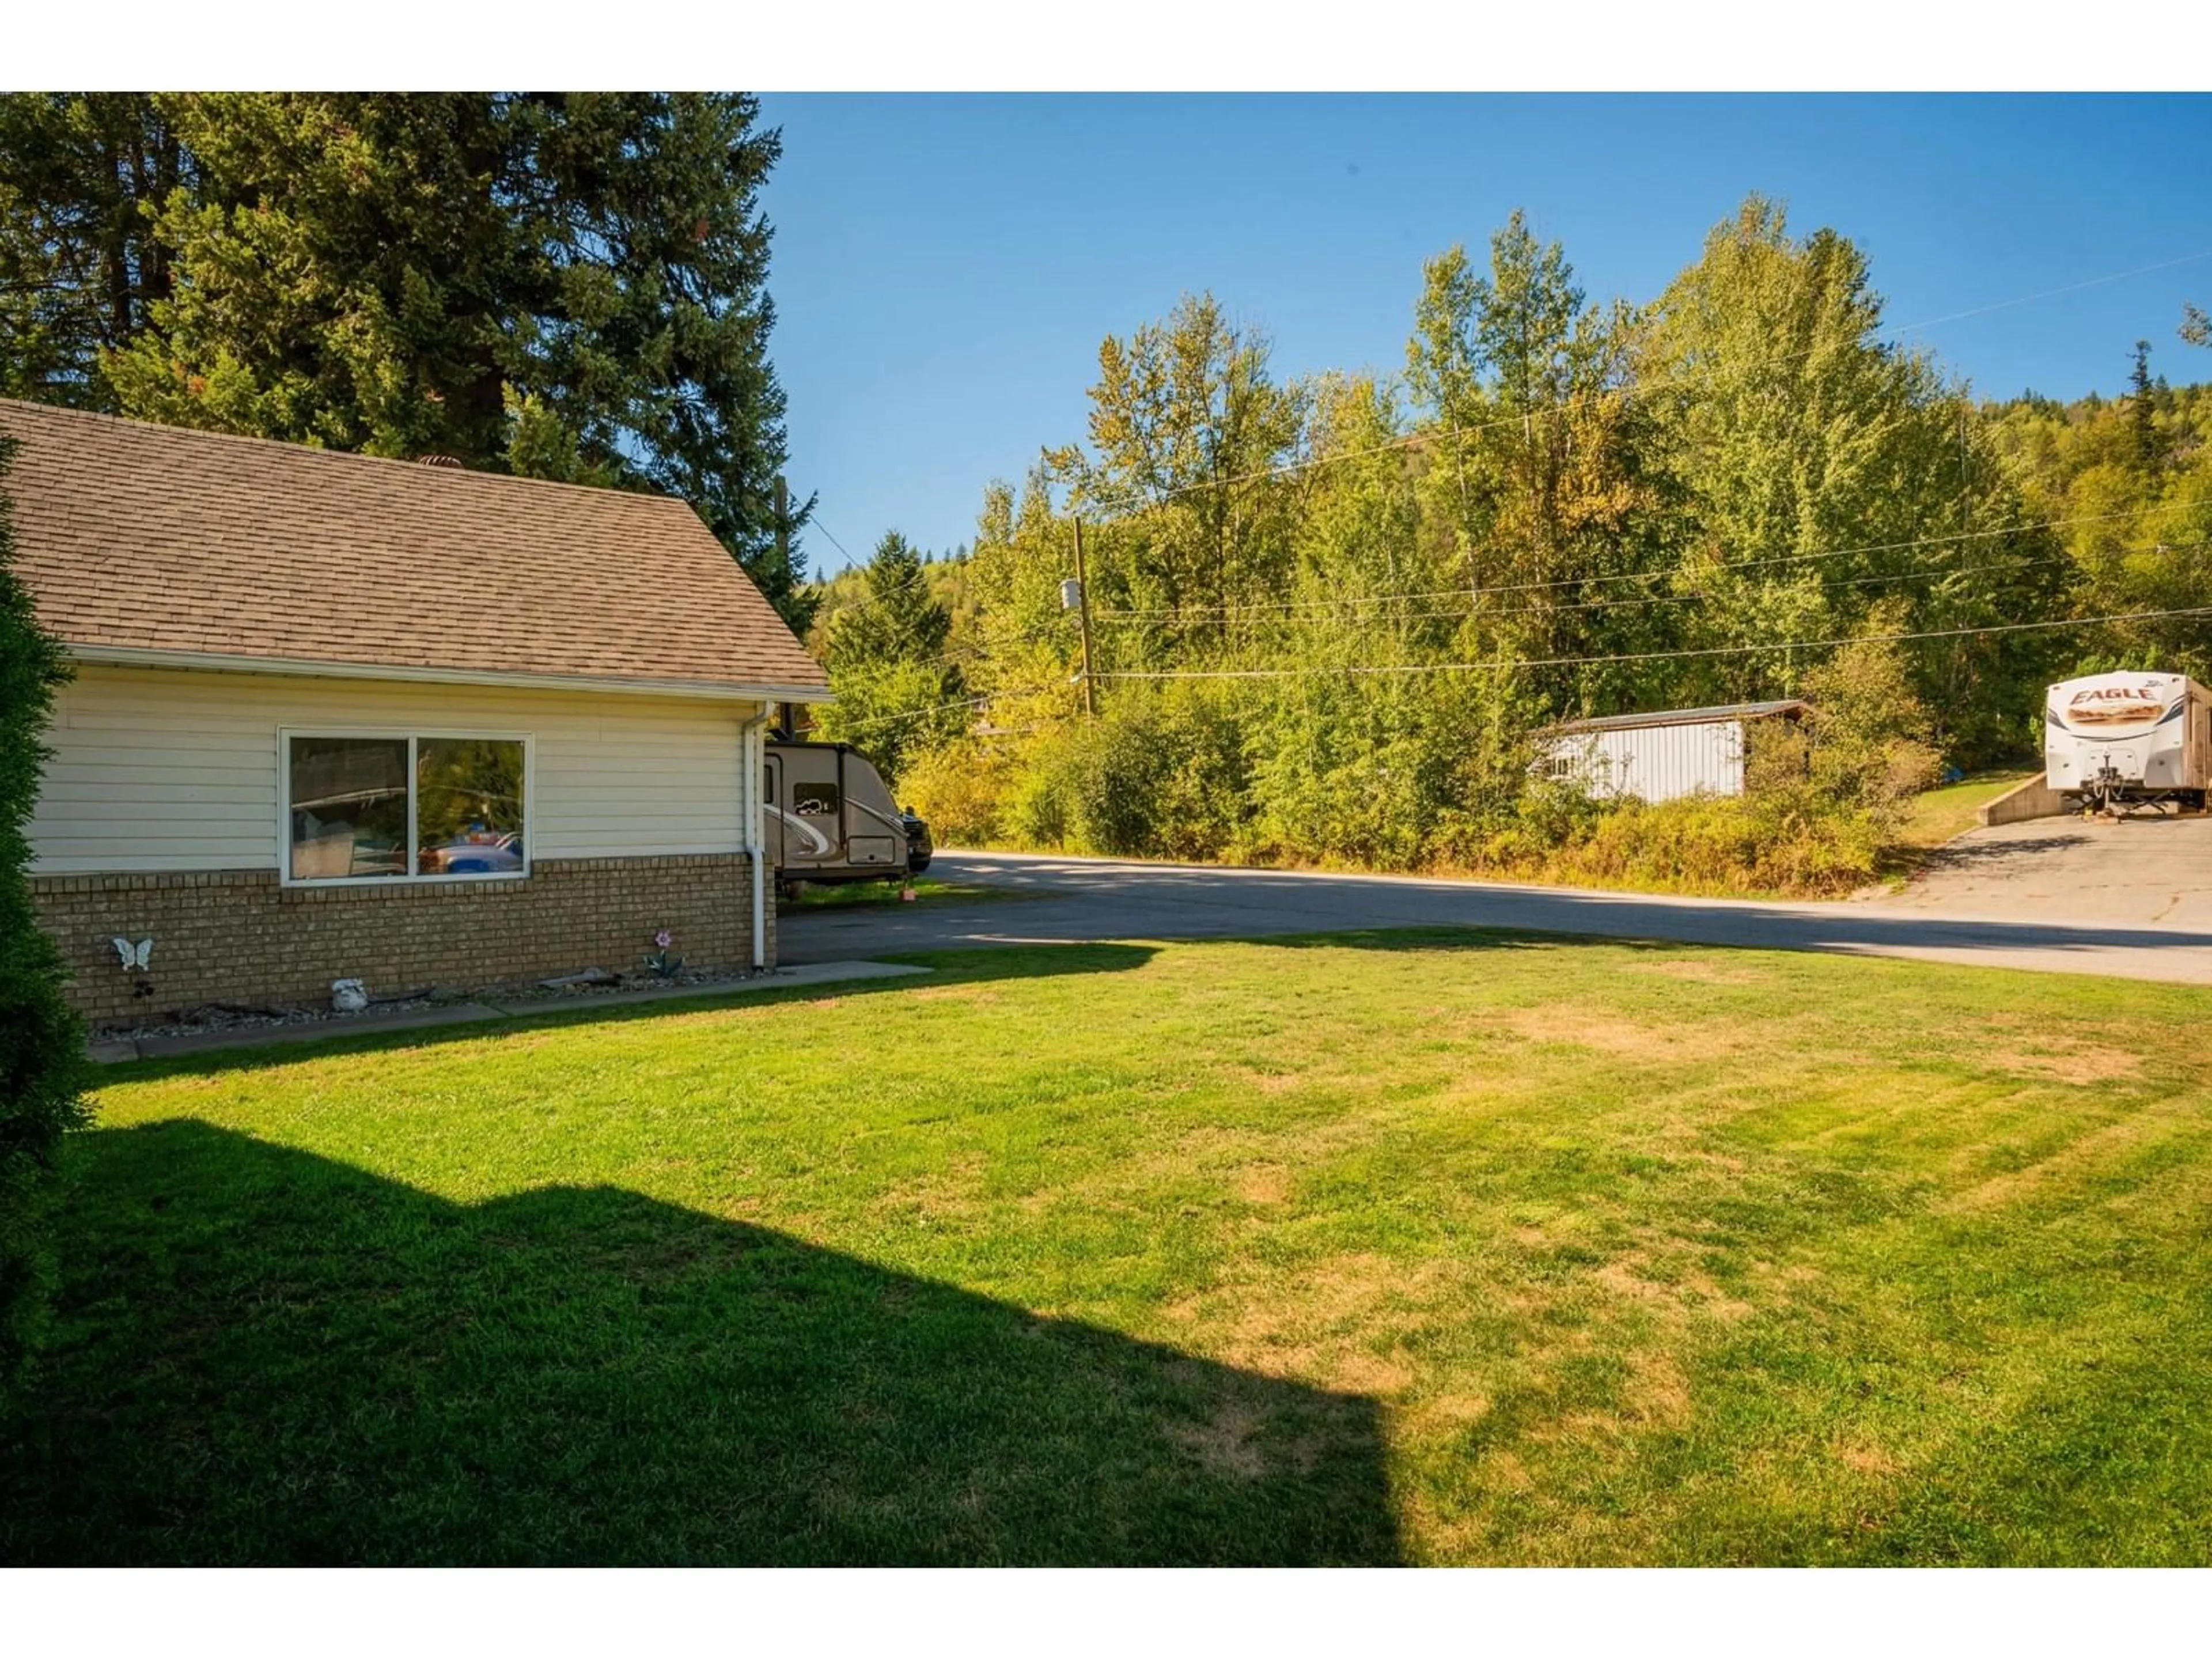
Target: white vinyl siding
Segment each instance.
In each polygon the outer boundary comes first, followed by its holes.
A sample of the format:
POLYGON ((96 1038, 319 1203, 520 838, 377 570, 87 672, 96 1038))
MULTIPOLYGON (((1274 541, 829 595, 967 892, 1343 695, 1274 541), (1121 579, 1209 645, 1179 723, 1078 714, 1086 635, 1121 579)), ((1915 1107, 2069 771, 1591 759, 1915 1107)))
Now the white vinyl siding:
POLYGON ((529 734, 533 742, 529 842, 533 860, 734 852, 741 848, 740 726, 757 704, 624 693, 600 694, 191 671, 84 667, 60 693, 46 744, 54 751, 29 828, 33 872, 45 875, 279 868, 279 730, 382 729, 529 734))
POLYGON ((1585 776, 1591 793, 1601 796, 1635 796, 1652 804, 1703 792, 1717 795, 1741 795, 1744 787, 1742 723, 1737 720, 1720 720, 1563 735, 1553 740, 1551 757, 1570 763, 1568 775, 1585 776))

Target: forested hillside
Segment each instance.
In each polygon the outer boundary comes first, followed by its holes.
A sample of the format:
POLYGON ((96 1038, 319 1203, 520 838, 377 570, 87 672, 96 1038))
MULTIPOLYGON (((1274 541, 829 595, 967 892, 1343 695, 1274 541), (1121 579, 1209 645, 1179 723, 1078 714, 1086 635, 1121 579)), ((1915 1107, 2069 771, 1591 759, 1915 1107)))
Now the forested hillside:
MULTIPOLYGON (((845 623, 898 592, 942 611, 943 646, 921 651, 911 626, 882 651, 907 663, 904 702, 865 650, 830 653, 836 684, 871 690, 826 720, 830 732, 892 753, 908 788, 951 836, 1138 854, 1342 860, 1383 866, 1546 867, 1624 830, 1529 781, 1530 732, 1555 719, 1826 691, 1833 707, 1810 739, 1905 780, 2033 754, 2040 686, 2071 671, 2126 665, 2212 671, 2212 395, 2156 380, 2140 351, 2136 393, 2112 403, 1980 402, 1932 356, 1892 337, 1863 253, 1833 231, 1793 235, 1778 206, 1753 197, 1650 304, 1591 301, 1560 246, 1539 241, 1517 214, 1478 252, 1453 247, 1418 272, 1401 371, 1278 377, 1264 331, 1202 295, 1102 347, 1087 434, 1046 449, 1023 485, 991 484, 965 561, 840 580, 845 623), (1078 619, 1061 606, 1079 519, 1092 612, 1094 719, 1085 717, 1078 619)), ((1872 870, 1886 816, 1854 783, 1708 811, 1692 835, 1729 844, 1660 853, 1642 878, 1706 886, 1835 885, 1872 870)), ((1639 838, 1683 833, 1687 810, 1642 815, 1639 838)), ((2198 355, 2171 334, 2159 357, 2198 355)))

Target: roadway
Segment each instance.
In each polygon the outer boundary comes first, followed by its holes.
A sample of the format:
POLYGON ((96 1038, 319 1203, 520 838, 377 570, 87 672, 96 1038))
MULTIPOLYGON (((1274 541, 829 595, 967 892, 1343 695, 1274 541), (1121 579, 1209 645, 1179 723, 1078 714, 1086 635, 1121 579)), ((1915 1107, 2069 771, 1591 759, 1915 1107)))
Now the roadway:
POLYGON ((1718 945, 1818 951, 2212 985, 2212 817, 2110 823, 2051 819, 1974 832, 1943 849, 1923 878, 1895 896, 1823 903, 1709 900, 1443 879, 1191 866, 1033 855, 940 853, 929 872, 949 882, 1009 889, 1021 899, 936 898, 912 904, 797 910, 779 917, 779 960, 793 965, 904 952, 1002 945, 1217 939, 1456 925, 1718 945))

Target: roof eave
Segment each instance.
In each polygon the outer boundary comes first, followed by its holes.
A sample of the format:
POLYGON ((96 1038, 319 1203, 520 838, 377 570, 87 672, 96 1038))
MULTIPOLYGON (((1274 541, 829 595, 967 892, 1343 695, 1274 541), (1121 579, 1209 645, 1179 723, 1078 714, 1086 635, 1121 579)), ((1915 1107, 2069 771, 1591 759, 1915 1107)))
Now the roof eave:
POLYGON ((88 665, 419 683, 683 697, 733 702, 821 703, 833 700, 827 686, 746 682, 717 682, 489 671, 389 664, 357 664, 64 642, 71 659, 88 665))
POLYGON ((1790 718, 1810 712, 1810 704, 1801 699, 1782 699, 1757 703, 1592 718, 1559 723, 1538 728, 1535 736, 1577 735, 1605 732, 1741 722, 1747 720, 1790 718))

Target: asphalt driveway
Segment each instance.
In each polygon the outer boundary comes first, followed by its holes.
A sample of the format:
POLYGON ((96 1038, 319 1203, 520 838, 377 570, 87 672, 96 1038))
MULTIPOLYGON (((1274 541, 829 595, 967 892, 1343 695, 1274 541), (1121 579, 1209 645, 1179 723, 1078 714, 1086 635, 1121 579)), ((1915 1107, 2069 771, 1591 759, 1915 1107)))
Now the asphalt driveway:
POLYGON ((1016 890, 1024 901, 952 901, 798 912, 779 918, 781 961, 799 963, 987 945, 1211 939, 1456 925, 1738 946, 1814 950, 2212 985, 2212 819, 2088 825, 2057 819, 1978 832, 1952 845, 1929 878, 1894 898, 1791 904, 1680 898, 1450 880, 1170 866, 1031 855, 940 853, 932 875, 1016 890))
POLYGON ((1917 915, 1976 914, 2028 921, 2064 920, 2163 927, 2212 934, 2212 817, 2164 818, 2143 816, 2123 819, 2045 818, 1971 832, 1937 851, 1923 877, 1885 907, 1917 915))

